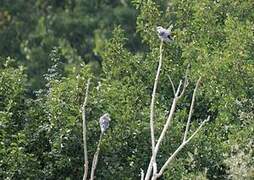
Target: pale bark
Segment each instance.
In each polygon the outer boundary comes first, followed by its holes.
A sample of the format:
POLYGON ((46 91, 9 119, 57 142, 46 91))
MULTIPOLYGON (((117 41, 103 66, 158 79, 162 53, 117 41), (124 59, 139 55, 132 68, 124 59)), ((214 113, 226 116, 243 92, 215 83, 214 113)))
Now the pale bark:
MULTIPOLYGON (((151 138, 152 150, 152 154, 154 154, 155 145, 155 141, 154 124, 154 116, 155 102, 156 92, 158 84, 160 74, 162 63, 162 53, 163 41, 161 41, 160 47, 159 64, 157 70, 156 76, 155 78, 153 90, 152 95, 150 109, 150 124, 151 138)), ((153 166, 155 171, 153 172, 156 172, 157 166, 156 162, 154 162, 153 166)))
POLYGON ((86 85, 86 90, 84 102, 81 109, 82 109, 82 118, 83 124, 82 122, 83 130, 83 140, 84 148, 83 146, 84 150, 84 171, 83 180, 86 180, 87 179, 88 171, 88 167, 89 169, 88 164, 89 164, 88 159, 87 147, 86 132, 86 114, 85 110, 87 103, 88 99, 88 95, 90 83, 90 78, 89 78, 86 85))
POLYGON ((187 143, 189 143, 190 140, 200 131, 204 124, 210 120, 210 116, 208 116, 208 118, 202 122, 198 128, 196 130, 188 139, 183 141, 181 144, 175 151, 167 160, 160 170, 158 174, 157 173, 155 178, 156 179, 161 176, 168 166, 172 161, 175 157, 182 149, 187 143))
POLYGON ((102 141, 103 133, 101 133, 100 136, 99 143, 98 141, 97 149, 94 155, 92 166, 90 180, 94 180, 94 176, 98 161, 98 158, 100 150, 100 146, 102 141))
MULTIPOLYGON (((180 81, 176 91, 173 81, 168 75, 171 84, 174 95, 174 97, 169 114, 163 128, 162 132, 161 132, 158 140, 156 144, 155 142, 154 127, 154 121, 155 97, 159 79, 162 63, 162 46, 163 42, 161 42, 160 49, 160 54, 159 63, 156 76, 154 83, 153 91, 152 96, 150 108, 150 125, 151 135, 152 149, 152 153, 148 167, 145 176, 145 180, 151 180, 149 179, 155 180, 162 175, 165 170, 170 163, 171 163, 174 158, 191 139, 195 136, 205 123, 206 122, 208 121, 210 117, 209 116, 207 120, 203 121, 196 131, 187 139, 188 132, 190 127, 191 118, 193 113, 194 106, 196 93, 201 80, 201 76, 196 83, 196 85, 192 95, 192 99, 185 130, 182 143, 168 159, 159 171, 158 173, 157 170, 157 165, 156 158, 159 151, 160 146, 165 136, 167 131, 172 123, 173 118, 178 100, 182 98, 185 92, 189 82, 188 81, 188 74, 189 66, 187 67, 184 79, 184 81, 180 81)), ((142 175, 141 178, 142 180, 142 175)))
POLYGON ((187 137, 187 135, 189 128, 192 115, 194 106, 196 93, 200 82, 201 81, 201 77, 200 77, 197 82, 196 85, 196 86, 193 93, 192 98, 191 104, 188 117, 187 123, 184 135, 183 141, 185 141, 187 137))

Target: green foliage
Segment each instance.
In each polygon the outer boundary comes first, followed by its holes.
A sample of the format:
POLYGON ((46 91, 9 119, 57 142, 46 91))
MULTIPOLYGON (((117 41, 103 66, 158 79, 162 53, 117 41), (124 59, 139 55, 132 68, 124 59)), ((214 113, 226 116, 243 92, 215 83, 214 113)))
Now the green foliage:
POLYGON ((27 140, 28 140, 23 131, 25 127, 26 121, 26 117, 24 116, 24 112, 27 108, 25 101, 26 80, 26 76, 24 73, 24 68, 21 66, 16 66, 15 60, 8 58, 6 59, 2 59, 0 73, 0 115, 0 128, 1 126, 0 135, 0 160, 1 164, 0 169, 0 177, 3 179, 13 179, 34 178, 38 177, 38 163, 34 155, 26 152, 25 147, 27 144, 27 140))
MULTIPOLYGON (((32 86, 32 90, 37 90, 43 87, 45 83, 43 76, 51 65, 49 55, 52 48, 56 46, 61 47, 67 57, 65 65, 69 65, 80 64, 81 61, 90 62, 93 58, 86 58, 91 55, 93 51, 97 53, 101 53, 106 37, 108 37, 115 24, 122 24, 125 29, 130 34, 134 33, 135 18, 136 12, 128 3, 111 1, 93 1, 71 0, 61 1, 57 0, 49 1, 43 1, 39 0, 33 1, 29 0, 27 1, 21 0, 13 5, 8 1, 4 0, 1 4, 0 11, 0 52, 1 56, 11 56, 15 57, 27 67, 29 81, 32 86)), ((136 36, 129 36, 131 40, 129 45, 133 50, 137 48, 136 40, 136 36)))
POLYGON ((151 154, 149 116, 150 98, 159 56, 159 40, 155 31, 158 24, 167 27, 173 25, 174 43, 163 44, 163 65, 156 98, 155 126, 156 138, 162 129, 173 95, 168 74, 176 85, 183 76, 188 64, 191 65, 189 76, 190 83, 185 96, 178 105, 171 128, 163 142, 157 161, 160 168, 167 158, 180 144, 188 114, 193 86, 198 77, 202 75, 202 82, 197 97, 191 127, 191 132, 210 114, 211 120, 205 127, 179 154, 161 179, 237 179, 252 178, 253 174, 253 125, 254 63, 253 4, 251 0, 243 1, 174 0, 170 1, 132 0, 133 6, 126 1, 86 1, 76 0, 32 1, 28 0, 12 4, 8 1, 3 1, 0 8, 0 56, 5 57, 0 60, 0 179, 81 179, 83 172, 83 160, 82 122, 80 108, 84 100, 85 87, 88 77, 92 79, 86 108, 89 164, 91 164, 100 133, 98 118, 105 112, 111 115, 110 127, 103 139, 96 174, 96 179, 140 179, 140 168, 146 170, 151 154))

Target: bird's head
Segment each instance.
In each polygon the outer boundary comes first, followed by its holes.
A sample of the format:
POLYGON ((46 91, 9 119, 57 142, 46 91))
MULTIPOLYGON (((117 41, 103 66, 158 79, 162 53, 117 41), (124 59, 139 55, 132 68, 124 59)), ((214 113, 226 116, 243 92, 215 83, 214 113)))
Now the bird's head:
POLYGON ((111 120, 110 117, 109 113, 105 113, 103 116, 109 119, 109 122, 111 120))
POLYGON ((161 26, 157 26, 156 28, 157 32, 159 32, 163 30, 164 28, 161 26))

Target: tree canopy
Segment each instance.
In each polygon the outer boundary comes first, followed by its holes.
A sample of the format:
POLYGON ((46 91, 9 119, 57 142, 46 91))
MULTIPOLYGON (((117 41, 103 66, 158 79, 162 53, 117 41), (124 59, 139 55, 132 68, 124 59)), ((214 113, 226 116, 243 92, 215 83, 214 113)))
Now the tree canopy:
POLYGON ((149 117, 149 109, 156 70, 158 65, 160 42, 156 30, 156 26, 168 27, 173 25, 172 34, 174 41, 163 45, 163 62, 155 102, 155 136, 157 140, 164 123, 174 96, 168 74, 176 84, 183 77, 189 64, 189 85, 184 96, 177 105, 171 128, 164 139, 157 160, 160 168, 169 155, 179 146, 188 116, 188 112, 195 83, 200 76, 202 77, 194 108, 190 132, 195 131, 201 121, 210 115, 210 120, 185 148, 179 153, 160 179, 252 179, 254 175, 253 140, 254 130, 254 30, 254 4, 252 0, 162 0, 158 1, 146 0, 119 1, 111 0, 100 1, 76 0, 21 0, 13 2, 6 0, 1 0, 0 14, 0 179, 82 179, 84 168, 81 107, 84 100, 87 80, 91 79, 88 101, 86 105, 88 158, 91 163, 100 137, 99 117, 108 112, 111 118, 110 125, 102 140, 96 173, 96 179, 140 179, 140 168, 146 170, 151 156, 151 147, 149 117))

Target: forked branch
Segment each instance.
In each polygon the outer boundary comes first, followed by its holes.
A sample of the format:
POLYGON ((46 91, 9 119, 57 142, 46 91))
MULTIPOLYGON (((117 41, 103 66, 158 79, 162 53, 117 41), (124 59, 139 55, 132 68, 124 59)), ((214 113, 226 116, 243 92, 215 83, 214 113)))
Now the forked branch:
POLYGON ((161 176, 166 169, 173 160, 178 153, 182 150, 185 145, 187 145, 187 144, 201 129, 204 125, 204 124, 210 120, 210 116, 208 116, 208 118, 202 122, 196 130, 188 139, 183 141, 181 144, 170 157, 169 157, 160 170, 158 174, 157 173, 154 179, 156 179, 161 176))
MULTIPOLYGON (((192 99, 185 130, 182 143, 168 159, 159 171, 158 173, 157 171, 157 167, 156 158, 159 151, 160 146, 165 136, 167 131, 170 127, 175 111, 177 103, 183 96, 189 83, 188 78, 189 64, 188 66, 185 73, 184 80, 179 82, 177 89, 176 89, 172 80, 168 75, 174 94, 174 97, 170 110, 169 114, 163 128, 162 132, 161 132, 158 140, 156 144, 155 142, 154 127, 154 111, 155 97, 161 68, 162 62, 162 46, 163 42, 161 42, 160 49, 160 56, 159 63, 154 84, 151 103, 150 108, 150 124, 151 134, 152 150, 152 154, 147 171, 146 170, 145 180, 151 180, 149 179, 155 180, 162 175, 162 174, 170 163, 182 148, 198 133, 205 123, 206 122, 208 121, 210 117, 203 121, 194 133, 187 139, 188 132, 190 127, 191 118, 193 113, 194 106, 196 93, 201 80, 201 77, 197 80, 195 88, 192 95, 192 99)), ((142 172, 141 175, 141 179, 142 179, 144 175, 142 172)))

